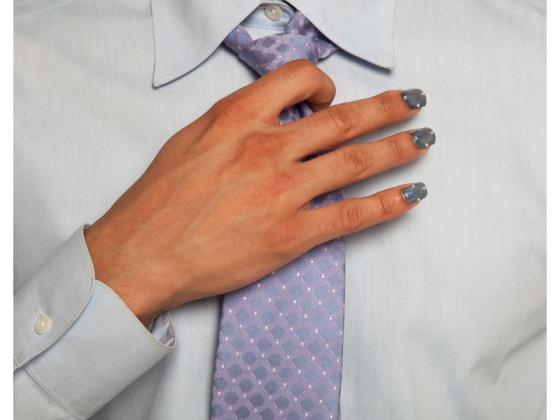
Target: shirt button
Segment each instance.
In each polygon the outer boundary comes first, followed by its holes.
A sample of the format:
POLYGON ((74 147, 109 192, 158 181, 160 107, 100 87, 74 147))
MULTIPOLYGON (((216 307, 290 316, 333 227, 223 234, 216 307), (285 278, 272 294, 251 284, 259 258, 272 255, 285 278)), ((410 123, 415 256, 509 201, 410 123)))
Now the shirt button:
POLYGON ((275 21, 279 20, 282 16, 282 9, 279 5, 275 4, 268 4, 265 9, 265 14, 270 20, 275 21))
POLYGON ((34 325, 34 331, 38 334, 44 334, 48 332, 51 328, 52 324, 52 320, 49 316, 41 315, 36 321, 34 325))

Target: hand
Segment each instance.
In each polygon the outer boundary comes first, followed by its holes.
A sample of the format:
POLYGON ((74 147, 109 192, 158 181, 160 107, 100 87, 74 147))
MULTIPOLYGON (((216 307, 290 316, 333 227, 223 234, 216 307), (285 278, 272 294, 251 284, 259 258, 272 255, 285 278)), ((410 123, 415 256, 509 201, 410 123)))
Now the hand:
POLYGON ((86 231, 86 242, 92 258, 97 279, 105 283, 117 293, 145 325, 152 321, 159 313, 186 302, 227 292, 244 286, 255 281, 321 243, 393 218, 414 207, 403 198, 401 185, 366 198, 349 199, 311 211, 308 204, 312 198, 410 161, 429 150, 417 148, 408 131, 368 144, 348 145, 310 160, 305 157, 335 148, 356 137, 384 126, 409 118, 420 111, 408 108, 399 91, 390 91, 371 98, 329 107, 336 88, 327 75, 303 59, 285 65, 216 103, 207 113, 169 139, 143 175, 119 199, 110 210, 86 231), (281 110, 305 100, 316 113, 280 127, 278 117, 281 110))

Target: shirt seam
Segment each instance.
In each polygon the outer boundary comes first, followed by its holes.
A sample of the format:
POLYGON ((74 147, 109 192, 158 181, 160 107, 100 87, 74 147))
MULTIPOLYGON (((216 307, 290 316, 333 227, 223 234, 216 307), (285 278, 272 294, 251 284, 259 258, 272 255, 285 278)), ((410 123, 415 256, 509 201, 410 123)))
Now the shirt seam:
POLYGON ((87 419, 86 415, 74 409, 67 403, 56 393, 38 377, 30 366, 26 364, 25 369, 31 377, 36 382, 54 399, 63 407, 68 411, 82 419, 87 419))
POLYGON ((279 29, 280 33, 284 30, 279 26, 277 27, 270 26, 272 25, 268 25, 260 24, 262 25, 256 24, 245 24, 241 26, 261 29, 267 29, 272 30, 279 29))

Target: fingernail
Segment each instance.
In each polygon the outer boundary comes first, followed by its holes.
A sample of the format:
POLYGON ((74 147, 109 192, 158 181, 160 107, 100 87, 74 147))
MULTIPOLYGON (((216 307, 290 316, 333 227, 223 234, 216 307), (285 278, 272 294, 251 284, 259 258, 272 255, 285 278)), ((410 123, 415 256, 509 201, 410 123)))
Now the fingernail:
POLYGON ((431 146, 435 143, 436 139, 435 132, 431 128, 425 127, 426 128, 421 128, 411 133, 411 137, 418 148, 422 149, 427 148, 431 146))
POLYGON ((414 203, 419 202, 424 199, 427 195, 427 188, 425 184, 421 182, 419 182, 410 185, 402 190, 403 196, 408 203, 414 203))
POLYGON ((408 90, 401 92, 401 96, 402 96, 404 100, 411 109, 415 109, 426 106, 427 100, 425 93, 420 89, 408 89, 408 90))

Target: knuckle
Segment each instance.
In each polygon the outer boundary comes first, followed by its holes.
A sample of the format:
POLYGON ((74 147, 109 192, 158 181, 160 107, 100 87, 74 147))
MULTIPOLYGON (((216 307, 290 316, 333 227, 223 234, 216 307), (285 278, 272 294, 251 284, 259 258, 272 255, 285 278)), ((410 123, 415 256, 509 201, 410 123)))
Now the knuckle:
POLYGON ((269 238, 269 245, 273 253, 285 259, 292 257, 300 240, 300 232, 293 223, 279 223, 274 228, 273 232, 270 233, 269 238))
POLYGON ((320 73, 317 67, 312 63, 309 60, 302 59, 298 60, 295 60, 291 62, 287 63, 290 73, 296 74, 297 76, 306 80, 314 80, 320 77, 320 73))
POLYGON ((398 161, 404 161, 407 155, 407 150, 403 143, 397 138, 395 137, 393 138, 388 139, 388 143, 390 147, 391 153, 393 160, 398 161))
POLYGON ((354 200, 346 200, 341 203, 339 216, 341 225, 348 231, 352 232, 360 229, 364 223, 365 217, 363 208, 354 200))
POLYGON ((274 163, 278 158, 280 153, 284 148, 285 141, 276 133, 268 131, 267 132, 259 131, 246 134, 243 144, 243 156, 249 161, 259 165, 263 162, 274 163))
POLYGON ((250 119, 254 117, 254 111, 250 103, 242 98, 232 97, 231 95, 221 99, 212 106, 211 111, 213 122, 218 125, 238 125, 240 121, 250 119))
POLYGON ((218 116, 223 114, 229 107, 229 103, 233 100, 228 96, 220 99, 211 107, 209 112, 212 116, 213 118, 217 118, 218 116))
POLYGON ((398 204, 396 200, 392 199, 392 197, 388 196, 382 196, 378 198, 378 202, 380 217, 383 220, 387 220, 392 218, 396 216, 399 212, 398 204))
POLYGON ((331 124, 335 130, 341 133, 345 133, 351 136, 351 134, 355 129, 358 123, 359 119, 357 114, 354 108, 350 106, 344 106, 337 105, 327 108, 328 116, 331 124))
POLYGON ((352 178, 361 178, 367 170, 369 166, 366 156, 362 153, 355 147, 346 147, 339 150, 342 154, 343 167, 346 174, 352 178))
POLYGON ((296 177, 292 174, 288 173, 278 173, 268 187, 268 193, 270 196, 271 200, 275 201, 279 198, 286 194, 293 192, 298 184, 296 177))
POLYGON ((397 113, 401 110, 403 106, 401 98, 391 92, 385 92, 379 96, 379 109, 382 114, 389 116, 391 116, 397 113))

